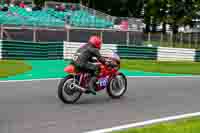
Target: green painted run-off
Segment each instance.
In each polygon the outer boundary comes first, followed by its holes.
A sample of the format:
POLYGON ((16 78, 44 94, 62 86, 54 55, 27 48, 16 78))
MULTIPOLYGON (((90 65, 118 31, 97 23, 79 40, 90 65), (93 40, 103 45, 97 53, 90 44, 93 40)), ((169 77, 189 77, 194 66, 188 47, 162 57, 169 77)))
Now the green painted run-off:
MULTIPOLYGON (((8 78, 0 78, 0 80, 19 80, 36 79, 54 78, 61 78, 67 75, 64 72, 64 68, 67 66, 68 62, 63 60, 30 60, 32 61, 27 61, 25 62, 32 66, 32 70, 22 74, 16 76, 12 76, 8 78)), ((189 75, 184 75, 168 74, 154 73, 150 72, 136 71, 135 71, 119 70, 128 76, 187 76, 189 75)))

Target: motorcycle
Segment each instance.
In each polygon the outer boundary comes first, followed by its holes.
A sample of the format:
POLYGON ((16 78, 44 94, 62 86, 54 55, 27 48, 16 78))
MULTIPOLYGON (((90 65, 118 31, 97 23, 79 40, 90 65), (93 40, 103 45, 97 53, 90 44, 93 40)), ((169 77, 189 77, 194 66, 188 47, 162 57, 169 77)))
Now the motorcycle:
MULTIPOLYGON (((117 54, 112 51, 110 55, 104 56, 107 62, 114 64, 115 64, 115 67, 101 64, 98 60, 96 60, 96 64, 100 65, 100 73, 97 78, 98 79, 95 90, 97 92, 99 92, 106 89, 107 94, 112 98, 114 99, 118 99, 122 97, 127 90, 127 79, 125 75, 123 73, 119 72, 120 66, 120 58, 117 54)), ((88 84, 90 80, 90 74, 86 72, 78 72, 76 71, 74 66, 70 64, 64 70, 68 75, 62 79, 61 80, 58 86, 58 96, 61 101, 66 104, 72 104, 78 101, 80 98, 82 94, 90 94, 86 88, 88 88, 88 84)))

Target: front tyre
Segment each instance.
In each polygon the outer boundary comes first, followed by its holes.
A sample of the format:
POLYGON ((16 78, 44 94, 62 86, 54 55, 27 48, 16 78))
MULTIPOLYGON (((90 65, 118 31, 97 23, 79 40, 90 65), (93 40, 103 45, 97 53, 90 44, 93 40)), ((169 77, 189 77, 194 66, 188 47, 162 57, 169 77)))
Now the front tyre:
POLYGON ((78 101, 80 98, 82 94, 82 92, 78 91, 74 91, 76 90, 71 88, 72 84, 72 83, 77 82, 75 83, 79 82, 75 79, 74 78, 72 75, 69 75, 67 76, 60 81, 58 88, 58 96, 61 101, 66 104, 72 104, 78 101))
POLYGON ((124 94, 127 90, 127 80, 124 74, 122 73, 120 73, 111 79, 107 89, 107 92, 110 97, 114 99, 118 99, 124 95, 124 94))

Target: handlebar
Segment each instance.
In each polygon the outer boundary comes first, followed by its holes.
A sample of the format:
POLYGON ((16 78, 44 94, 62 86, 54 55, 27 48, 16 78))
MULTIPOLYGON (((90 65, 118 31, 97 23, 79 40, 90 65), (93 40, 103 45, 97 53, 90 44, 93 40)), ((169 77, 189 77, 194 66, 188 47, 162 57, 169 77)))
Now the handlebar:
MULTIPOLYGON (((112 68, 119 67, 119 64, 114 63, 112 59, 110 59, 107 57, 108 58, 104 57, 106 61, 106 64, 105 65, 112 68)), ((99 60, 95 59, 92 61, 96 62, 94 64, 100 65, 101 63, 97 61, 99 60)))

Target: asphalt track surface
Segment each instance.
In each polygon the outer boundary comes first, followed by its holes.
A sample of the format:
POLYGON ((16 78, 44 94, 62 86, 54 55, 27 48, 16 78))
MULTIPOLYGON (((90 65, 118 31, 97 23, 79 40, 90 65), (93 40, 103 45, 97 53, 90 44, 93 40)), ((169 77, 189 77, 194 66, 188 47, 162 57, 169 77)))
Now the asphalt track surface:
POLYGON ((166 77, 158 78, 141 77, 137 78, 128 78, 128 90, 125 96, 119 100, 113 100, 109 98, 105 91, 101 92, 98 96, 84 95, 76 105, 65 105, 59 101, 56 95, 57 93, 57 87, 59 80, 18 82, 0 82, 0 133, 64 133, 78 133, 104 128, 109 128, 115 126, 148 120, 158 118, 186 113, 191 113, 200 111, 199 100, 200 102, 200 78, 185 77, 185 78, 166 77))

